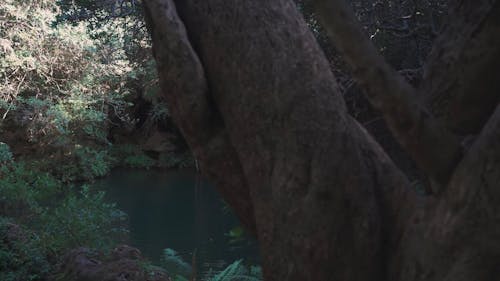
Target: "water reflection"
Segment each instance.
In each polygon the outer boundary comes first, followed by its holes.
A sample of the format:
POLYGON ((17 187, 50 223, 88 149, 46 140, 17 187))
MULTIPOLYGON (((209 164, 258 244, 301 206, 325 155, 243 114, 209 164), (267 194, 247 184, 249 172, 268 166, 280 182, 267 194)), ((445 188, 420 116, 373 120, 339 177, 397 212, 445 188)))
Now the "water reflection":
POLYGON ((96 182, 96 187, 107 192, 108 201, 116 202, 119 208, 129 215, 130 244, 140 249, 144 255, 158 263, 163 249, 171 248, 177 251, 187 262, 191 262, 192 253, 196 250, 196 256, 197 264, 205 269, 210 268, 221 268, 231 262, 240 258, 246 259, 256 263, 257 259, 256 242, 247 240, 232 246, 225 234, 232 228, 238 225, 237 218, 225 208, 222 200, 209 183, 198 176, 193 172, 176 172, 133 170, 120 169, 112 172, 110 176, 96 182))

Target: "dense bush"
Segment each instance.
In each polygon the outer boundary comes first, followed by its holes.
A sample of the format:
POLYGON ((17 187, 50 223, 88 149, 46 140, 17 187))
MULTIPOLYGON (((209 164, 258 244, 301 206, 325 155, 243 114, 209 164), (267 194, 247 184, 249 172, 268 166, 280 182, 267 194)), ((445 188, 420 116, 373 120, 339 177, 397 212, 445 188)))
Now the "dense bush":
MULTIPOLYGON (((70 143, 75 138, 85 138, 105 142, 105 133, 106 119, 110 110, 121 115, 125 106, 123 99, 128 90, 123 86, 127 77, 124 72, 132 70, 126 60, 118 57, 110 61, 104 50, 88 37, 84 27, 78 26, 61 25, 56 28, 50 26, 55 17, 56 6, 47 7, 51 1, 40 2, 7 0, 0 7, 0 15, 7 20, 2 22, 0 36, 4 50, 0 56, 0 74, 3 89, 1 99, 2 118, 4 123, 10 121, 23 126, 29 140, 47 145, 61 145, 70 143)), ((127 117, 122 115, 123 120, 127 117)))
MULTIPOLYGON (((254 266, 244 265, 242 258, 230 264, 222 270, 218 271, 211 270, 203 275, 205 276, 194 276, 194 279, 206 281, 260 281, 263 279, 261 269, 259 266, 254 266)), ((187 281, 190 276, 196 275, 191 265, 184 261, 180 255, 173 249, 168 248, 163 250, 162 265, 173 277, 175 281, 187 281)))
POLYGON ((62 192, 61 183, 49 174, 38 170, 34 167, 36 163, 12 162, 0 167, 0 215, 7 216, 17 217, 25 220, 32 219, 34 215, 40 214, 43 210, 43 206, 49 203, 58 193, 62 192))
POLYGON ((65 197, 55 208, 48 209, 42 213, 37 228, 41 234, 40 236, 45 248, 58 252, 62 249, 70 249, 81 246, 107 251, 111 249, 127 231, 123 224, 127 216, 121 211, 116 208, 115 204, 107 203, 104 199, 104 192, 91 192, 88 187, 83 186, 78 194, 74 192, 65 197))
POLYGON ((147 169, 151 167, 155 164, 155 160, 148 156, 140 149, 136 146, 128 144, 123 145, 118 145, 114 146, 111 150, 111 154, 117 162, 125 166, 133 168, 143 168, 147 169))
MULTIPOLYGON (((3 90, 0 94, 0 128, 4 131, 10 131, 33 148, 32 153, 39 154, 41 158, 57 155, 58 158, 72 157, 73 153, 80 153, 94 154, 80 147, 93 147, 102 150, 109 146, 108 134, 110 127, 116 126, 121 127, 133 126, 135 121, 127 112, 131 104, 127 99, 135 91, 130 82, 136 80, 136 74, 121 48, 111 51, 112 43, 106 44, 89 36, 85 26, 63 24, 52 26, 58 11, 55 1, 24 1, 6 0, 0 7, 0 17, 4 19, 0 25, 0 47, 4 49, 0 54, 0 86, 3 90)), ((102 169, 88 172, 98 175, 103 173, 102 169)))
POLYGON ((93 192, 87 187, 68 186, 50 174, 39 169, 40 163, 36 162, 22 162, 10 161, 0 166, 0 280, 43 280, 42 275, 46 274, 62 255, 65 251, 80 246, 105 250, 109 249, 119 242, 126 232, 124 221, 126 217, 114 204, 110 204, 105 201, 103 192, 93 192), (20 229, 14 236, 7 232, 12 232, 10 228, 20 229), (25 228, 18 227, 23 224, 25 228), (10 237, 5 238, 8 233, 10 237))
POLYGON ((237 260, 229 265, 223 270, 211 276, 208 277, 204 280, 209 281, 259 281, 263 280, 262 275, 261 268, 256 266, 247 266, 243 264, 243 260, 237 260))
MULTIPOLYGON (((0 75, 0 132, 0 140, 10 145, 15 154, 21 158, 38 159, 53 174, 67 182, 78 180, 88 180, 105 175, 114 165, 123 165, 136 168, 189 166, 190 162, 182 155, 170 154, 161 156, 159 163, 144 154, 137 145, 138 138, 121 136, 120 141, 130 142, 133 151, 116 155, 113 147, 115 140, 111 132, 124 135, 135 130, 141 137, 161 126, 171 126, 169 113, 165 103, 160 97, 155 64, 150 52, 150 43, 144 29, 138 34, 130 23, 131 16, 104 21, 97 26, 89 18, 75 19, 68 15, 69 6, 60 1, 58 6, 55 1, 26 1, 6 0, 0 7, 0 17, 6 19, 0 23, 0 75), (133 104, 138 100, 146 105, 133 104)), ((0 164, 13 156, 4 153, 0 144, 0 164)), ((77 4, 93 4, 87 1, 77 1, 77 4)))
POLYGON ((49 273, 50 267, 45 250, 40 247, 39 237, 25 229, 21 228, 7 219, 0 217, 0 280, 5 281, 27 281, 44 280, 49 273))
POLYGON ((169 114, 165 103, 160 97, 155 65, 151 55, 148 38, 138 29, 134 32, 129 20, 122 18, 97 25, 87 22, 63 20, 64 13, 54 0, 4 0, 0 5, 0 131, 0 281, 43 280, 65 251, 78 246, 107 250, 122 239, 127 230, 124 226, 125 214, 104 200, 104 194, 85 187, 82 183, 107 174, 114 166, 123 165, 135 168, 149 168, 153 166, 175 167, 189 165, 188 153, 177 155, 173 153, 152 158, 143 152, 137 142, 126 137, 119 143, 113 134, 127 133, 136 130, 140 136, 150 128, 166 126, 169 114), (22 230, 21 238, 13 242, 6 238, 13 226, 22 230), (136 104, 137 100, 148 105, 142 107, 136 104))
POLYGON ((68 187, 59 180, 47 173, 37 170, 36 163, 13 163, 0 167, 0 215, 6 217, 13 217, 17 222, 25 223, 35 230, 50 249, 56 253, 77 246, 84 246, 100 248, 109 248, 112 244, 112 240, 124 232, 123 223, 125 216, 115 205, 105 202, 104 193, 91 191, 88 187, 68 187))

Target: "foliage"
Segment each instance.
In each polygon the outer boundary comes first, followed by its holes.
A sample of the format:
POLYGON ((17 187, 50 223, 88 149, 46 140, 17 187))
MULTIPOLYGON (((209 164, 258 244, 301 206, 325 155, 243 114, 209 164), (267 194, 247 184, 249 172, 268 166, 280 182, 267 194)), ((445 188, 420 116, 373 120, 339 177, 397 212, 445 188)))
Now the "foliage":
MULTIPOLYGON (((135 168, 150 168, 159 162, 145 154, 137 145, 113 144, 114 139, 110 132, 137 130, 138 119, 134 117, 134 102, 140 95, 148 104, 147 111, 142 113, 148 120, 144 126, 155 126, 167 122, 170 117, 165 103, 160 97, 155 63, 151 56, 149 38, 143 26, 133 24, 141 18, 136 10, 127 15, 108 18, 116 7, 101 6, 114 1, 57 1, 53 0, 33 1, 5 0, 0 5, 0 94, 0 129, 2 133, 0 145, 0 217, 8 217, 13 223, 24 225, 29 241, 13 248, 0 242, 0 280, 36 280, 50 269, 44 263, 73 247, 82 246, 107 250, 126 233, 124 226, 125 214, 104 200, 104 193, 91 191, 87 186, 79 187, 69 183, 82 180, 87 181, 106 175, 114 165, 124 165, 135 168), (82 9, 87 11, 104 11, 104 18, 75 17, 82 9), (34 271, 23 269, 21 265, 32 267, 34 271)), ((178 155, 174 153, 160 157, 166 167, 189 166, 193 158, 188 154, 178 155)))
POLYGON ((78 160, 77 162, 81 171, 83 171, 83 178, 88 179, 92 179, 96 177, 101 177, 107 174, 110 170, 111 164, 113 160, 108 154, 108 150, 99 150, 93 149, 89 147, 82 147, 75 150, 75 154, 78 160))
POLYGON ((148 155, 136 145, 126 144, 120 144, 118 145, 114 145, 110 148, 109 156, 116 165, 124 166, 132 168, 137 168, 148 169, 152 167, 171 168, 185 168, 194 167, 194 160, 192 154, 188 151, 182 153, 180 152, 163 152, 158 154, 158 159, 154 159, 148 155))
POLYGON ((149 168, 158 163, 135 146, 114 145, 113 131, 128 131, 136 129, 138 120, 134 116, 133 102, 143 93, 152 110, 146 114, 153 124, 164 122, 169 116, 165 103, 158 98, 158 84, 155 65, 150 53, 149 39, 143 26, 134 27, 132 15, 93 25, 89 20, 83 23, 65 17, 67 10, 80 5, 93 5, 111 1, 61 1, 49 0, 33 1, 3 0, 0 7, 0 115, 0 218, 0 280, 38 280, 48 269, 47 261, 74 247, 83 246, 107 250, 127 232, 124 226, 125 214, 104 200, 104 193, 94 191, 69 183, 82 180, 87 181, 106 175, 113 166, 122 164, 136 168, 149 168), (8 217, 12 223, 24 225, 28 240, 18 246, 7 245, 4 239, 3 217, 8 217))
POLYGON ((192 272, 192 267, 182 259, 182 257, 173 249, 168 248, 163 250, 162 261, 161 259, 162 265, 172 276, 178 276, 177 279, 182 277, 189 276, 192 272))
POLYGON ((135 86, 130 82, 137 80, 127 73, 132 72, 132 64, 121 49, 110 52, 110 46, 91 38, 83 25, 59 25, 53 28, 51 24, 55 19, 58 10, 53 1, 33 2, 6 0, 0 7, 0 17, 5 18, 0 25, 0 47, 6 51, 0 53, 0 85, 3 90, 0 94, 0 125, 5 131, 14 130, 31 144, 42 157, 59 152, 69 156, 75 147, 98 145, 104 148, 110 145, 108 138, 108 130, 114 126, 122 127, 133 126, 135 121, 129 115, 127 111, 131 104, 126 99, 134 92, 135 86))
POLYGON ((122 24, 130 32, 141 32, 146 33, 145 27, 141 21, 143 13, 141 1, 133 0, 110 1, 100 0, 57 0, 57 4, 61 11, 57 18, 56 23, 62 23, 67 22, 75 24, 81 22, 85 22, 88 26, 90 30, 100 30, 104 27, 120 20, 122 24))
POLYGON ((39 237, 25 229, 22 229, 4 217, 0 217, 0 280, 7 281, 27 281, 44 280, 50 270, 50 266, 43 248, 39 247, 39 237))
POLYGON ((127 216, 116 208, 115 204, 106 203, 104 199, 104 192, 92 193, 87 186, 83 186, 79 194, 73 193, 65 197, 63 201, 56 207, 43 212, 39 220, 41 232, 41 239, 44 243, 46 247, 58 251, 62 249, 69 249, 81 246, 103 250, 110 250, 114 244, 116 238, 122 236, 127 230, 121 225, 127 216))
POLYGON ((156 102, 155 104, 154 102, 151 111, 149 112, 150 118, 152 122, 157 123, 166 121, 169 117, 170 115, 168 110, 167 105, 161 102, 156 102))
POLYGON ((245 240, 245 235, 246 234, 243 227, 241 226, 237 226, 235 227, 234 227, 226 234, 225 235, 230 238, 229 244, 233 244, 239 243, 245 240))
MULTIPOLYGON (((88 180, 105 175, 113 165, 123 164, 135 168, 148 168, 157 163, 138 149, 122 157, 112 158, 113 153, 110 132, 124 132, 133 130, 139 120, 133 116, 132 102, 140 95, 151 105, 147 115, 149 126, 165 122, 170 117, 165 102, 159 99, 157 94, 159 90, 155 64, 150 52, 150 43, 147 34, 133 34, 127 27, 130 19, 139 20, 138 13, 130 13, 125 16, 112 17, 105 21, 97 11, 112 9, 116 12, 118 7, 105 6, 114 1, 57 1, 53 0, 32 2, 6 0, 0 7, 0 17, 7 20, 0 23, 0 48, 6 52, 0 52, 0 127, 2 131, 9 131, 17 137, 5 141, 19 154, 17 142, 22 139, 27 141, 27 146, 22 147, 33 152, 30 158, 38 158, 50 165, 57 161, 57 166, 46 168, 65 181, 88 180), (89 17, 102 21, 99 25, 93 24, 89 17), (78 14, 87 16, 83 18, 73 16, 78 14)), ((0 164, 10 157, 4 145, 0 145, 0 164)), ((181 158, 170 161, 181 166, 188 164, 181 158)), ((124 3, 120 9, 130 9, 129 4, 124 3)))
POLYGON ((38 214, 42 211, 42 207, 52 200, 55 195, 61 191, 61 183, 48 173, 39 171, 31 164, 20 162, 13 162, 0 167, 0 205, 2 208, 0 215, 4 215, 20 217, 29 217, 38 214))
POLYGON ((111 1, 98 0, 94 1, 80 0, 76 1, 70 0, 58 0, 57 5, 60 9, 55 22, 56 26, 66 23, 87 25, 88 35, 106 49, 111 49, 113 53, 120 50, 133 68, 127 74, 129 80, 142 89, 142 97, 151 104, 148 116, 150 125, 166 121, 170 116, 166 103, 157 95, 160 91, 156 67, 156 63, 151 54, 151 40, 144 21, 142 1, 131 0, 111 1))
POLYGON ((117 145, 113 146, 111 150, 111 154, 115 159, 119 163, 125 166, 133 168, 143 168, 147 169, 151 167, 156 164, 155 160, 145 154, 139 147, 133 145, 127 144, 122 145, 117 145))
POLYGON ((6 144, 2 142, 0 142, 0 164, 8 162, 12 160, 13 160, 13 156, 11 150, 10 152, 10 147, 6 144))
MULTIPOLYGON (((259 281, 263 280, 260 267, 256 266, 247 266, 243 264, 243 260, 241 259, 232 263, 219 272, 214 273, 210 271, 201 280, 208 281, 259 281)), ((182 258, 175 250, 167 248, 163 250, 162 265, 174 277, 174 281, 184 281, 188 280, 186 276, 190 276, 192 273, 192 267, 182 259, 182 258)))
POLYGON ((260 267, 254 266, 248 267, 243 264, 243 260, 240 259, 234 262, 225 268, 225 269, 209 278, 205 281, 259 281, 263 280, 262 277, 262 273, 260 267))
POLYGON ((127 156, 124 160, 124 164, 130 167, 135 168, 149 168, 155 164, 155 162, 153 159, 142 153, 140 154, 127 156))
POLYGON ((174 152, 164 153, 160 154, 158 162, 159 162, 159 166, 169 168, 186 168, 193 167, 195 166, 194 159, 192 155, 189 151, 186 152, 181 154, 181 153, 174 152))
MULTIPOLYGON (((0 167, 0 216, 12 218, 13 222, 20 223, 29 227, 28 232, 36 238, 36 245, 29 245, 45 256, 58 256, 69 249, 78 246, 83 246, 105 250, 109 248, 126 233, 124 226, 125 214, 117 209, 115 205, 107 203, 104 199, 104 192, 93 192, 86 187, 78 188, 72 187, 68 188, 62 182, 46 172, 41 171, 38 167, 39 163, 12 162, 0 167)), ((35 261, 41 258, 27 251, 24 258, 35 261)), ((10 270, 17 270, 13 264, 8 264, 10 270)), ((32 280, 28 278, 18 280, 32 280)), ((14 255, 15 253, 2 254, 14 255)))
POLYGON ((175 275, 173 281, 189 281, 187 278, 179 275, 175 275))

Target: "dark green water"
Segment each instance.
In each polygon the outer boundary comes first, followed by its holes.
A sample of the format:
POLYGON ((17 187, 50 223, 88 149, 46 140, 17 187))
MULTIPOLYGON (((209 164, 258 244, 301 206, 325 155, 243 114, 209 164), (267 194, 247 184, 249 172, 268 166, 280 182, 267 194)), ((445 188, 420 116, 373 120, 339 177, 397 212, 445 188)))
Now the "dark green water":
POLYGON ((180 253, 184 260, 190 263, 193 252, 196 250, 196 256, 197 264, 205 269, 211 268, 219 268, 235 260, 243 258, 251 262, 257 262, 257 251, 256 242, 246 239, 237 243, 230 243, 230 238, 226 235, 233 227, 238 226, 238 221, 225 205, 220 197, 213 189, 212 185, 198 176, 193 172, 175 172, 135 170, 115 170, 107 177, 96 182, 95 186, 99 189, 106 191, 108 201, 117 203, 118 207, 128 214, 129 219, 130 239, 129 244, 140 249, 144 255, 155 262, 159 262, 163 248, 171 248, 180 253))

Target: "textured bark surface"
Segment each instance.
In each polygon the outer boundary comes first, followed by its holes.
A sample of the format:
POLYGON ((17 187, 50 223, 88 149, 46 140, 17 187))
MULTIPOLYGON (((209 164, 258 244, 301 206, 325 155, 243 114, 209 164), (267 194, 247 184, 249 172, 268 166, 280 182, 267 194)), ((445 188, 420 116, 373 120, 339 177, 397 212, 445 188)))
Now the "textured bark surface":
POLYGON ((421 281, 464 281, 481 280, 490 281, 497 280, 500 275, 500 145, 500 107, 497 106, 496 112, 492 116, 464 159, 458 165, 449 183, 446 191, 426 211, 421 217, 412 232, 406 233, 402 243, 404 250, 401 251, 402 256, 398 258, 400 264, 394 268, 393 276, 390 280, 421 281))
POLYGON ((174 119, 181 130, 195 156, 199 161, 201 168, 215 183, 219 191, 231 206, 239 206, 235 211, 237 216, 251 232, 255 233, 255 223, 252 203, 242 169, 224 128, 224 124, 216 108, 210 105, 210 98, 208 94, 208 85, 203 68, 197 55, 190 44, 184 25, 178 16, 175 5, 172 0, 163 1, 149 1, 145 3, 146 18, 155 46, 162 46, 154 48, 154 55, 157 62, 161 87, 168 102, 174 119))
POLYGON ((429 57, 429 62, 424 71, 424 82, 420 90, 420 94, 436 116, 441 118, 452 130, 461 135, 477 134, 500 101, 500 93, 498 89, 499 78, 498 67, 500 63, 500 11, 500 2, 487 0, 461 0, 451 2, 450 20, 445 27, 444 31, 439 37, 429 57))
POLYGON ((388 125, 396 139, 409 153, 419 166, 423 170, 432 178, 440 183, 444 183, 448 180, 452 170, 461 156, 461 148, 458 140, 429 114, 427 109, 418 102, 415 89, 387 63, 369 39, 365 35, 356 19, 355 14, 345 0, 315 0, 317 9, 322 18, 325 27, 335 44, 344 56, 353 72, 353 76, 364 89, 367 97, 373 106, 382 113, 388 125))
MULTIPOLYGON (((498 190, 500 159, 499 135, 500 119, 498 109, 463 158, 454 160, 442 192, 431 197, 416 198, 407 180, 366 131, 348 115, 329 65, 292 1, 284 0, 236 0, 190 0, 176 1, 177 7, 172 0, 147 0, 147 14, 163 91, 171 106, 173 115, 200 163, 203 172, 215 181, 221 193, 249 229, 255 232, 260 244, 266 280, 344 280, 348 281, 385 280, 401 281, 446 280, 474 281, 491 280, 500 267, 496 264, 500 253, 499 218, 500 194, 498 190)), ((378 59, 362 58, 351 62, 355 69, 360 69, 359 79, 366 88, 377 83, 370 94, 375 102, 381 101, 381 110, 389 110, 389 119, 410 113, 408 122, 415 125, 415 146, 428 142, 420 148, 429 160, 441 161, 440 150, 429 146, 429 139, 419 140, 422 127, 427 128, 420 114, 424 109, 411 110, 413 97, 403 96, 415 90, 399 91, 401 81, 394 72, 380 67, 378 59), (374 71, 362 65, 372 61, 374 71), (411 113, 397 111, 400 106, 411 113)), ((347 33, 341 33, 337 40, 352 40, 347 33)), ((457 146, 451 136, 450 148, 453 152, 457 146)))

